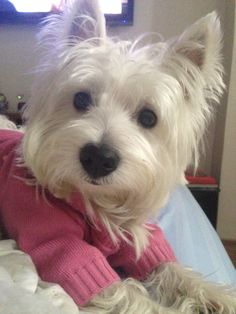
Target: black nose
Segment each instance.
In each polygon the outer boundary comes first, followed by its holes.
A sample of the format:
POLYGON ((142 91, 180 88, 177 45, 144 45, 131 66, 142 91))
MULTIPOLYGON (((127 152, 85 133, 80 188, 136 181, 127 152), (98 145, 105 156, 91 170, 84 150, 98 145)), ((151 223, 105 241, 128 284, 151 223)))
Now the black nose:
POLYGON ((119 156, 116 151, 107 145, 105 144, 100 145, 102 146, 97 146, 94 144, 87 144, 81 149, 80 154, 80 161, 84 169, 92 178, 97 179, 108 175, 117 169, 120 160, 119 156))

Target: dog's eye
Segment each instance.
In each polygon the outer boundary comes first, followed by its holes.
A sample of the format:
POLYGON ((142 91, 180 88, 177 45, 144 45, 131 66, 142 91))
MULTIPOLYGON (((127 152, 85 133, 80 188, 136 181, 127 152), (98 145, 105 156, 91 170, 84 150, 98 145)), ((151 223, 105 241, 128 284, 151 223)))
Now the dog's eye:
POLYGON ((77 110, 82 112, 87 111, 92 104, 92 99, 91 95, 87 92, 79 92, 74 95, 74 100, 73 102, 74 106, 77 110))
POLYGON ((139 112, 138 119, 138 123, 142 125, 145 128, 150 128, 154 127, 157 123, 157 117, 155 113, 151 110, 146 108, 139 112))

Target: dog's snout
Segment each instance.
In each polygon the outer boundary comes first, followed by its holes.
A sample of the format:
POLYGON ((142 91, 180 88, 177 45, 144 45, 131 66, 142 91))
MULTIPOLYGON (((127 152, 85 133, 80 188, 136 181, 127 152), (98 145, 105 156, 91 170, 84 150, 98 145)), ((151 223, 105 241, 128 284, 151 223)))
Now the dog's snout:
POLYGON ((109 146, 105 144, 98 146, 94 144, 87 144, 81 149, 80 154, 80 161, 84 169, 89 175, 91 177, 95 179, 97 179, 101 177, 104 177, 108 175, 117 169, 118 166, 120 161, 120 158, 118 154, 114 149, 109 146))

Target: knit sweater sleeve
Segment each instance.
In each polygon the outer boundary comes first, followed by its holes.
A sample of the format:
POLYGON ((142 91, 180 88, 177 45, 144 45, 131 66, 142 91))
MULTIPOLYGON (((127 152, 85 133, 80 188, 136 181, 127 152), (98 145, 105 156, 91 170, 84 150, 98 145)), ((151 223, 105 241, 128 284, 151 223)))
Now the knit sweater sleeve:
POLYGON ((58 283, 74 300, 78 305, 82 306, 89 302, 92 298, 94 296, 100 293, 106 287, 119 280, 117 273, 113 270, 99 250, 82 240, 80 235, 78 233, 67 230, 63 230, 63 234, 55 236, 52 233, 52 239, 41 239, 43 242, 35 244, 33 249, 29 249, 20 241, 25 251, 27 251, 32 258, 42 279, 46 281, 58 283))
POLYGON ((149 242, 147 246, 143 251, 139 259, 137 259, 134 247, 130 244, 124 241, 121 242, 120 249, 115 255, 111 256, 110 263, 114 268, 120 268, 125 274, 125 276, 130 276, 139 280, 143 280, 156 268, 163 263, 174 262, 176 261, 176 257, 169 244, 165 238, 163 232, 159 226, 155 225, 148 224, 150 231, 149 242))
POLYGON ((82 306, 89 302, 91 298, 113 283, 120 280, 118 275, 111 267, 104 256, 97 248, 85 241, 85 237, 87 237, 89 232, 84 225, 85 223, 82 216, 67 204, 55 198, 46 195, 46 199, 42 197, 37 197, 35 187, 26 184, 22 179, 21 168, 13 165, 9 162, 9 158, 5 158, 6 164, 2 164, 2 174, 6 171, 5 179, 4 192, 0 200, 0 218, 3 223, 7 235, 17 241, 19 248, 30 255, 36 267, 41 278, 46 281, 57 283, 62 286, 67 293, 71 296, 77 304, 82 306))

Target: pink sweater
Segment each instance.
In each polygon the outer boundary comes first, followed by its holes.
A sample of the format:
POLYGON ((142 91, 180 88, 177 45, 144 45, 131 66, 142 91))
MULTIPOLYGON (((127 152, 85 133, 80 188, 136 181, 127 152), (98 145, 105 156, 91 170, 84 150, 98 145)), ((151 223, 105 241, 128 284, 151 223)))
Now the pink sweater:
POLYGON ((163 262, 176 261, 175 257, 160 228, 155 225, 150 238, 148 247, 144 250, 140 259, 136 261, 134 248, 121 239, 117 245, 113 244, 105 228, 97 230, 87 223, 85 206, 79 192, 74 200, 68 203, 63 200, 56 198, 49 193, 46 194, 47 202, 42 196, 38 197, 34 186, 26 185, 23 179, 31 176, 26 168, 17 166, 15 160, 16 155, 15 150, 21 142, 22 134, 14 131, 0 130, 0 221, 7 236, 16 240, 20 248, 31 256, 42 279, 46 281, 60 284, 72 297, 77 304, 84 305, 94 296, 113 283, 119 281, 118 268, 126 277, 130 276, 139 279, 145 279, 150 272, 163 262))

